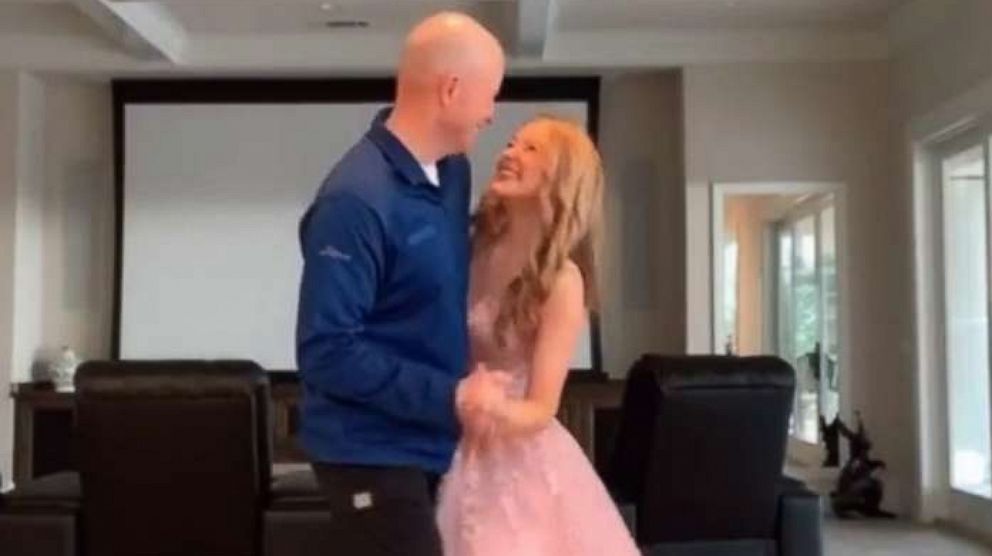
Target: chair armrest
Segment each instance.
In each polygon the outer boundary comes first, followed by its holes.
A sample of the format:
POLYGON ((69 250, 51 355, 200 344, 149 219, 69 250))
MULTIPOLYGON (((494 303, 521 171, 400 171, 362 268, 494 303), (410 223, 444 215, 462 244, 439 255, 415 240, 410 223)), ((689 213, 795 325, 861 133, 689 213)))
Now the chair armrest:
POLYGON ((314 474, 310 469, 275 475, 271 487, 268 507, 264 511, 264 547, 263 552, 264 556, 325 556, 329 547, 334 545, 335 541, 331 524, 330 506, 322 492, 314 474))
POLYGON ((822 512, 820 496, 806 488, 802 483, 788 478, 784 478, 780 485, 778 535, 779 537, 779 556, 823 556, 822 528, 822 512))
POLYGON ((77 515, 80 507, 81 495, 79 476, 76 472, 61 472, 20 483, 13 491, 3 495, 0 501, 0 554, 7 556, 75 556, 77 547, 77 515))
POLYGON ((81 486, 78 472, 64 471, 40 477, 18 484, 14 490, 4 495, 3 508, 8 512, 30 509, 35 510, 66 510, 74 512, 81 506, 81 486))
POLYGON ((314 510, 329 513, 330 507, 324 495, 320 489, 314 473, 309 469, 278 475, 273 478, 269 495, 268 510, 314 510))

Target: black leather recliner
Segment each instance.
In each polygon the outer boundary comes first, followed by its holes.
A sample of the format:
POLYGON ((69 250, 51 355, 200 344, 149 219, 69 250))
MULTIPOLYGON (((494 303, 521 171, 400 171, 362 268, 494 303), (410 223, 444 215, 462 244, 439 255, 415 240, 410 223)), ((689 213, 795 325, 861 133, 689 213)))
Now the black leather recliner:
POLYGON ((150 555, 186 554, 291 556, 328 555, 335 545, 328 525, 331 513, 311 471, 305 470, 272 478, 269 379, 255 363, 239 361, 121 361, 84 363, 77 376, 76 415, 76 452, 81 470, 56 473, 28 481, 0 499, 0 552, 3 556, 150 555))
POLYGON ((76 426, 83 501, 81 520, 85 553, 109 556, 143 554, 179 555, 194 553, 237 556, 257 553, 261 537, 261 512, 268 490, 270 463, 267 419, 268 379, 263 369, 251 362, 172 362, 109 362, 84 364, 77 378, 76 426))
POLYGON ((81 366, 76 378, 76 453, 80 472, 65 472, 32 480, 5 497, 0 517, 0 551, 6 555, 84 554, 110 556, 203 554, 241 556, 260 553, 263 510, 268 502, 271 464, 268 416, 268 377, 255 363, 240 361, 123 361, 119 362, 90 362, 81 366))
POLYGON ((672 356, 644 355, 629 372, 613 454, 606 466, 606 482, 621 504, 634 506, 635 537, 647 555, 682 556, 820 556, 822 552, 820 498, 796 481, 782 477, 787 435, 795 384, 794 370, 785 362, 775 357, 672 356))

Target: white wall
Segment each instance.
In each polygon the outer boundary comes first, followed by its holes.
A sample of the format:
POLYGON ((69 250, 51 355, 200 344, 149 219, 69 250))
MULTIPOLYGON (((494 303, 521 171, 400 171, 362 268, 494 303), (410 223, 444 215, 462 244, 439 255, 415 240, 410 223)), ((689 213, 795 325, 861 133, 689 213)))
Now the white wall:
POLYGON ((646 352, 681 353, 685 350, 685 287, 684 256, 685 236, 681 114, 681 79, 678 71, 618 75, 604 78, 602 87, 600 143, 607 177, 605 208, 606 227, 604 244, 602 334, 604 369, 614 376, 624 376, 637 357, 646 352))
MULTIPOLYGON (((913 434, 912 345, 909 245, 900 239, 910 237, 907 200, 893 195, 891 147, 895 128, 890 106, 889 67, 884 63, 786 64, 689 67, 684 72, 687 196, 697 202, 690 204, 689 223, 708 218, 705 189, 713 182, 824 181, 845 183, 848 191, 849 221, 846 229, 849 276, 847 299, 851 308, 849 338, 850 368, 842 371, 849 374, 851 395, 846 406, 862 412, 877 449, 877 456, 888 461, 886 505, 899 511, 908 509, 914 497, 914 467, 915 439, 913 434)), ((708 238, 691 238, 688 266, 694 277, 687 283, 689 346, 709 346, 709 338, 697 336, 709 333, 709 311, 699 302, 708 295, 709 277, 705 274, 708 238)))

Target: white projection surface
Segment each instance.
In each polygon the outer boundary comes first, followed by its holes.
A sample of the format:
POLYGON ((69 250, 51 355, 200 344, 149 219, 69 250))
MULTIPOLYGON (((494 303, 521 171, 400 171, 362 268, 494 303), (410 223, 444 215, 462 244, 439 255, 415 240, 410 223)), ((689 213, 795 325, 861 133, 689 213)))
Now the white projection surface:
MULTIPOLYGON (((295 370, 294 337, 297 300, 302 261, 297 238, 298 222, 330 167, 367 129, 380 104, 162 104, 138 103, 124 105, 123 227, 121 240, 119 357, 126 359, 182 358, 250 358, 269 370, 295 370)), ((471 157, 473 164, 473 199, 477 201, 489 178, 496 157, 518 124, 539 113, 559 114, 586 123, 586 102, 499 102, 496 123, 484 133, 471 157)), ((586 332, 573 359, 572 368, 587 369, 593 366, 591 336, 586 332)))

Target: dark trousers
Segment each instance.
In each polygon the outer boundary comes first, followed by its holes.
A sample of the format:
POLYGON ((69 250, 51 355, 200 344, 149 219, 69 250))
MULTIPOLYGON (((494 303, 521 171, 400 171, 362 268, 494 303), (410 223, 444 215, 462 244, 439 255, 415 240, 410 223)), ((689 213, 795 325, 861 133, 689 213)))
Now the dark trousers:
POLYGON ((442 556, 442 547, 435 520, 434 503, 438 480, 438 476, 414 468, 346 465, 315 463, 313 467, 319 484, 330 505, 334 542, 333 553, 351 556, 442 556))

